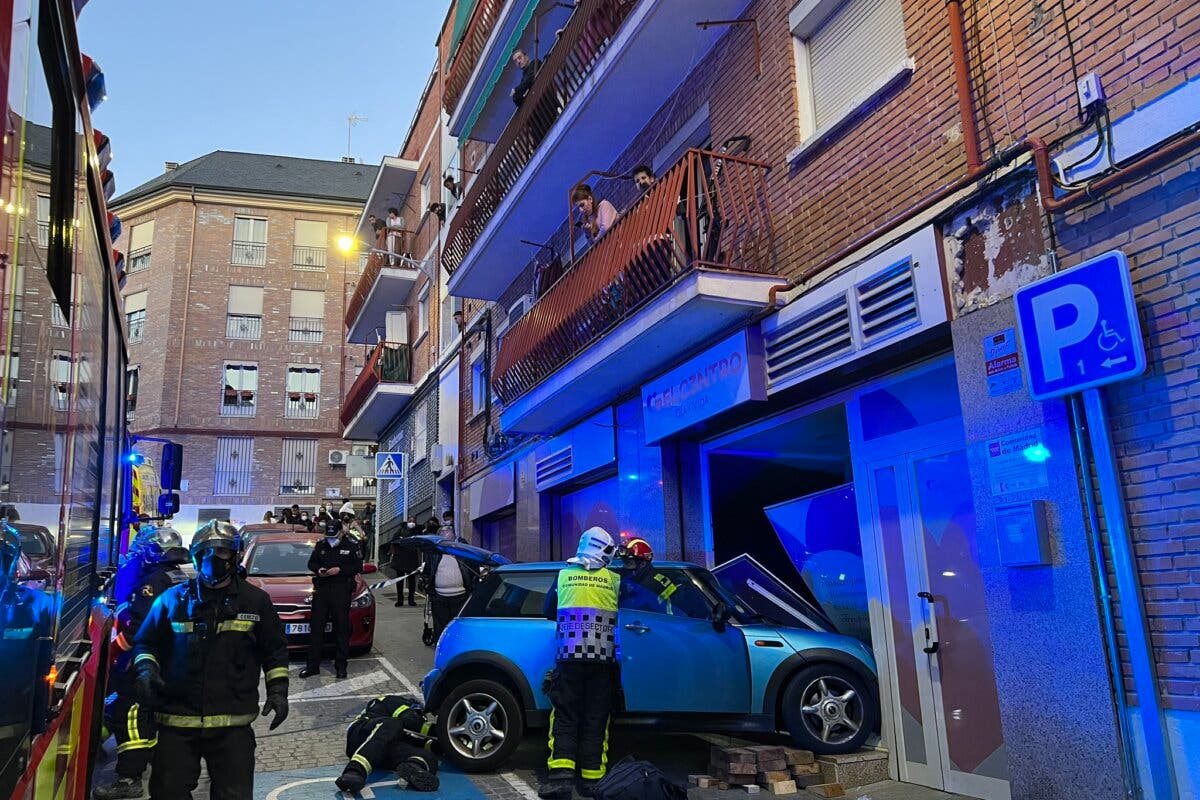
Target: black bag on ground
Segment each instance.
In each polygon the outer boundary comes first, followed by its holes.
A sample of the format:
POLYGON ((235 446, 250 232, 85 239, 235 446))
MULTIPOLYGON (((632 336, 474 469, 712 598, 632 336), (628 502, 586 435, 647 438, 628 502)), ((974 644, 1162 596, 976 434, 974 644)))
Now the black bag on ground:
POLYGON ((605 777, 596 784, 593 790, 594 800, 686 800, 687 792, 685 788, 673 782, 653 764, 647 761, 634 760, 632 756, 628 756, 609 770, 605 777))

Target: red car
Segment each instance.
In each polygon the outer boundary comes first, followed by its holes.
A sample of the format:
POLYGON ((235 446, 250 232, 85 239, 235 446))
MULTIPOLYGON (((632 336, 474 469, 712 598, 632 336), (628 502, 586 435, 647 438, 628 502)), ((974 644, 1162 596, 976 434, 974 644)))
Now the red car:
MULTIPOLYGON (((290 650, 303 650, 308 647, 313 589, 312 574, 306 567, 314 545, 323 537, 319 533, 265 532, 254 537, 243 559, 248 581, 267 591, 280 618, 284 624, 290 650)), ((351 630, 350 645, 352 653, 362 654, 372 647, 375 616, 375 601, 361 575, 355 579, 350 615, 351 630)), ((365 564, 366 573, 376 572, 375 564, 365 564)), ((326 641, 331 647, 333 642, 327 637, 326 641)))

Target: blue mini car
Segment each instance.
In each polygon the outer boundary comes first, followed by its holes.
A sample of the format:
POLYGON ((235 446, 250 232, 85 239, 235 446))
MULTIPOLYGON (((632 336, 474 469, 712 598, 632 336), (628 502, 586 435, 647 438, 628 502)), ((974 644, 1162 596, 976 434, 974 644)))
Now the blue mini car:
MULTIPOLYGON (((726 587, 711 571, 685 562, 655 562, 653 567, 679 587, 666 604, 632 581, 624 581, 617 627, 623 692, 615 722, 687 731, 787 732, 797 746, 823 754, 852 752, 879 726, 878 686, 871 650, 858 640, 830 632, 832 626, 811 606, 791 615, 779 609, 796 604, 779 600, 785 588, 763 588, 771 578, 765 570, 726 587), (762 616, 744 602, 748 595, 766 596, 773 619, 762 616)), ((494 770, 512 755, 526 730, 547 727, 550 705, 541 685, 554 664, 555 623, 544 616, 544 599, 562 565, 558 562, 502 565, 488 573, 458 616, 445 630, 436 650, 435 666, 422 683, 427 708, 437 713, 437 731, 444 754, 463 770, 474 772, 494 770)))

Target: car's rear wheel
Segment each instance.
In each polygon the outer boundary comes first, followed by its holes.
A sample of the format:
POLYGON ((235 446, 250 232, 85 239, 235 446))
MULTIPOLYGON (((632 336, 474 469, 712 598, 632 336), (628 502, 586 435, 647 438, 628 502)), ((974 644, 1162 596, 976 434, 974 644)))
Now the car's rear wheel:
POLYGON ((454 688, 440 704, 437 723, 438 736, 443 754, 457 766, 467 772, 484 772, 496 769, 510 757, 520 743, 524 727, 523 715, 519 704, 510 690, 502 684, 485 678, 466 682, 454 688))
POLYGON ((875 727, 878 710, 865 680, 855 672, 832 663, 818 663, 804 668, 793 677, 783 695, 782 716, 785 727, 797 746, 821 754, 849 753, 859 749, 875 727))

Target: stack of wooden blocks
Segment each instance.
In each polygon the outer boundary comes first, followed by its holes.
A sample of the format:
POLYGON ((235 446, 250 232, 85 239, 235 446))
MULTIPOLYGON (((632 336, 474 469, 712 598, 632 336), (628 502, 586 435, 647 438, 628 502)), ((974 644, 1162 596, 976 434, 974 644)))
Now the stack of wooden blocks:
POLYGON ((772 795, 792 795, 803 789, 821 797, 833 798, 845 796, 841 784, 823 784, 822 772, 812 752, 777 746, 752 746, 748 747, 713 747, 711 751, 710 775, 691 776, 692 785, 701 788, 727 789, 731 787, 740 787, 750 794, 757 794, 764 790, 772 795))

